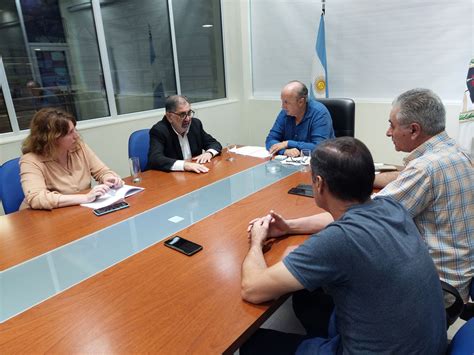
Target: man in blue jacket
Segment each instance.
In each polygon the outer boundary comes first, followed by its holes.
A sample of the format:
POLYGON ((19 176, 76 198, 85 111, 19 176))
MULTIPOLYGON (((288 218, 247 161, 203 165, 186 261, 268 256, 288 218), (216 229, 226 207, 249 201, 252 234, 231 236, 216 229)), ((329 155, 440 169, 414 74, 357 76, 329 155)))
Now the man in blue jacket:
POLYGON ((308 100, 308 89, 301 81, 290 81, 282 90, 281 95, 282 109, 275 122, 266 139, 266 148, 272 154, 278 154, 293 157, 299 156, 302 149, 308 149, 312 151, 319 143, 326 139, 335 137, 331 117, 328 111, 324 105, 314 100, 308 100))

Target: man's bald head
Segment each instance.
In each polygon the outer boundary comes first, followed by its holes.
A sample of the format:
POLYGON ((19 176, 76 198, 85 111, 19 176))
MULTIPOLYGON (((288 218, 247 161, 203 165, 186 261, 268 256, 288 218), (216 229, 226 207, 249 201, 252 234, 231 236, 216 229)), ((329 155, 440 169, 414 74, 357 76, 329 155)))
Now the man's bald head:
POLYGON ((304 98, 306 102, 307 100, 308 94, 308 90, 305 84, 299 81, 295 80, 291 81, 287 84, 285 86, 282 91, 282 93, 285 92, 290 95, 297 99, 304 98))

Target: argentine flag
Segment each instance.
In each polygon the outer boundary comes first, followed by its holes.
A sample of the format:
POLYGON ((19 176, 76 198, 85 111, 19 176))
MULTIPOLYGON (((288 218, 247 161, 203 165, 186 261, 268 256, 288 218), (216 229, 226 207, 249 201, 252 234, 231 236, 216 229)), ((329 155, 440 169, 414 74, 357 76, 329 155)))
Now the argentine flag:
POLYGON ((322 12, 321 16, 317 36, 315 49, 316 51, 316 56, 313 57, 311 76, 310 94, 312 98, 321 98, 328 97, 328 88, 327 81, 328 83, 327 66, 326 54, 325 37, 325 32, 324 15, 322 12))

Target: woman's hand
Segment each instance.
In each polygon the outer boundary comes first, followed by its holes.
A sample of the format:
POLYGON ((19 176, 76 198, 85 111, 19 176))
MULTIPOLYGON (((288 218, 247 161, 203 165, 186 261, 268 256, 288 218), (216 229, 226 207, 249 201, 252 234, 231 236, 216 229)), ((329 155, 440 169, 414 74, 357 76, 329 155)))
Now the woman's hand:
POLYGON ((95 201, 98 197, 102 196, 107 193, 110 189, 110 187, 108 185, 104 184, 94 186, 86 195, 85 193, 86 198, 86 202, 91 202, 95 201))
POLYGON ((116 176, 109 176, 104 179, 103 182, 106 185, 110 188, 114 188, 116 189, 122 187, 124 184, 123 180, 120 177, 116 176))

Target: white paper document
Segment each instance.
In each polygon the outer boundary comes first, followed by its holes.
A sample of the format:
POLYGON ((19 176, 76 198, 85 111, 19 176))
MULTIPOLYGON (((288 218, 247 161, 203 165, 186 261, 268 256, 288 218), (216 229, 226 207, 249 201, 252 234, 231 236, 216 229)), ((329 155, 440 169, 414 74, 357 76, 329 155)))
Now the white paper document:
POLYGON ((105 194, 94 201, 89 203, 81 204, 82 206, 94 209, 105 207, 110 205, 123 199, 127 197, 135 194, 144 190, 144 188, 136 186, 124 185, 118 189, 111 189, 105 194))
POLYGON ((286 159, 282 160, 281 159, 281 164, 290 165, 302 166, 306 165, 310 165, 310 160, 312 159, 308 156, 306 157, 287 157, 286 159))
POLYGON ((243 146, 245 147, 235 148, 234 148, 229 151, 238 154, 250 156, 260 158, 264 158, 269 157, 271 156, 269 152, 267 151, 265 147, 251 146, 243 146))
POLYGON ((393 165, 389 165, 382 163, 378 163, 374 162, 374 165, 376 172, 391 171, 396 171, 397 169, 397 167, 393 165))

